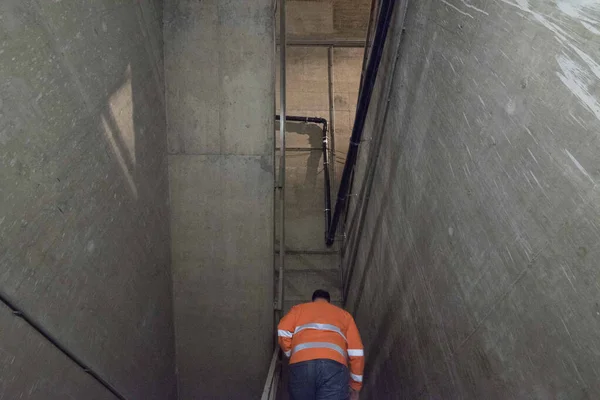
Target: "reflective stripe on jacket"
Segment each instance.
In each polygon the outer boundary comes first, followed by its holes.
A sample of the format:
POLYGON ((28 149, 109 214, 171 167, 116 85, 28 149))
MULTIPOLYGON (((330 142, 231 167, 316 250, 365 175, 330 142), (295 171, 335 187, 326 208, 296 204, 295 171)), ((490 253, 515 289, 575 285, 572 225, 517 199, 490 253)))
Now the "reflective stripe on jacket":
POLYGON ((290 364, 316 359, 332 359, 349 367, 351 379, 350 384, 354 390, 360 390, 362 386, 362 378, 364 366, 364 351, 362 342, 354 320, 348 312, 326 302, 318 301, 295 306, 290 311, 280 322, 278 328, 279 343, 286 356, 290 357, 290 364))

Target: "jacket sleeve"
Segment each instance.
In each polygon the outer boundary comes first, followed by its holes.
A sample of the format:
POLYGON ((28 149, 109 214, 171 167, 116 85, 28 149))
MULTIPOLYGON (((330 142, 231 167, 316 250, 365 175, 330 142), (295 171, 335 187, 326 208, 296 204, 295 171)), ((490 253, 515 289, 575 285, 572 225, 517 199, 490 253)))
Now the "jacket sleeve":
POLYGON ((361 338, 355 322, 351 315, 349 316, 350 320, 347 333, 350 376, 351 377, 350 386, 355 390, 359 391, 362 387, 364 364, 364 350, 361 338))
POLYGON ((292 344, 292 339, 294 331, 296 327, 297 313, 297 307, 293 307, 288 314, 282 318, 278 326, 278 341, 280 346, 284 353, 288 358, 291 356, 292 344))

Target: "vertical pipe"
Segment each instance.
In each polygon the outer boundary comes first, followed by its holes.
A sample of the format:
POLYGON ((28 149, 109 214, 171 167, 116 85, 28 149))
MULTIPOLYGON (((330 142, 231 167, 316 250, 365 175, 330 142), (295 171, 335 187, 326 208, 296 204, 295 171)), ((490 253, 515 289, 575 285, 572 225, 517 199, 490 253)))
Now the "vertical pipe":
MULTIPOLYGON (((274 123, 273 158, 273 197, 272 214, 273 218, 272 235, 272 241, 274 254, 277 248, 277 236, 278 226, 277 211, 279 191, 279 180, 276 161, 277 155, 277 150, 276 129, 274 123)), ((274 311, 273 316, 273 322, 274 332, 276 332, 280 313, 278 303, 279 294, 278 287, 278 282, 275 277, 277 261, 274 256, 272 265, 273 269, 273 307, 274 311)), ((273 71, 277 71, 278 61, 277 55, 278 47, 278 34, 276 26, 273 26, 273 71)), ((275 72, 273 79, 274 92, 273 101, 273 113, 277 115, 277 77, 275 72)), ((277 1, 273 1, 273 17, 274 25, 276 24, 279 5, 277 1)), ((273 336, 273 342, 274 348, 278 348, 278 337, 276 333, 273 336)))
MULTIPOLYGON (((380 0, 372 0, 369 21, 367 29, 364 50, 362 67, 361 68, 361 76, 359 86, 359 93, 358 97, 360 98, 363 87, 363 83, 366 71, 368 59, 370 55, 370 49, 372 46, 372 29, 380 4, 380 0)), ((343 223, 343 229, 344 233, 348 231, 346 224, 351 204, 351 198, 349 198, 344 211, 345 211, 343 223)), ((349 192, 352 193, 354 182, 354 170, 350 185, 349 192)), ((344 252, 347 238, 345 238, 342 248, 342 252, 344 252)), ((357 158, 360 158, 360 149, 359 147, 357 158)))
POLYGON ((356 162, 356 158, 364 127, 379 67, 383 52, 394 7, 396 0, 383 0, 379 12, 378 22, 374 38, 374 43, 371 56, 369 58, 363 82, 358 101, 355 119, 354 123, 349 147, 338 192, 338 197, 329 232, 327 236, 326 244, 329 248, 334 244, 335 238, 336 230, 345 208, 354 167, 356 162))
POLYGON ((378 0, 372 0, 369 21, 366 34, 366 38, 365 45, 364 49, 363 62, 361 70, 361 77, 359 85, 359 90, 362 90, 363 83, 366 70, 367 63, 370 53, 371 42, 372 34, 372 27, 377 14, 377 11, 379 4, 378 0))
POLYGON ((335 191, 336 173, 336 164, 335 141, 335 120, 334 75, 334 47, 329 45, 328 52, 328 87, 329 109, 329 121, 330 143, 330 157, 332 182, 331 186, 335 191))
POLYGON ((286 34, 286 0, 280 0, 280 97, 280 196, 280 233, 279 256, 280 260, 279 265, 278 288, 279 289, 278 298, 278 308, 282 316, 284 307, 284 284, 285 250, 285 179, 286 164, 285 162, 286 152, 286 137, 285 133, 286 125, 286 34))
POLYGON ((328 150, 327 123, 326 121, 323 122, 322 141, 322 149, 324 169, 324 206, 325 228, 325 241, 327 238, 327 233, 329 232, 329 228, 331 220, 331 187, 329 163, 328 150))

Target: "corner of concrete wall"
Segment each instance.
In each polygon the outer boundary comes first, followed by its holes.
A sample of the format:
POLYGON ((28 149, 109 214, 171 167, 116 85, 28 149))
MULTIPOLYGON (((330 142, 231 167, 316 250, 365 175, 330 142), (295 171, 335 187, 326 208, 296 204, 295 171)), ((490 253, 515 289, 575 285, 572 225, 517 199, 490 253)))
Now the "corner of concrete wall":
POLYGON ((347 303, 362 331, 367 348, 365 395, 372 398, 409 397, 488 399, 525 398, 595 398, 600 396, 598 357, 600 318, 597 258, 600 253, 600 210, 597 189, 600 173, 595 163, 600 149, 600 83, 598 38, 600 33, 600 7, 593 1, 572 2, 427 0, 410 2, 405 25, 392 27, 397 31, 406 27, 396 62, 392 56, 384 64, 386 85, 379 84, 365 133, 374 138, 362 154, 356 185, 373 184, 354 212, 364 215, 343 261, 353 271, 347 303))
MULTIPOLYGON (((2 242, 0 290, 18 305, 127 398, 176 399, 171 283, 166 146, 161 1, 135 2, 48 2, 8 0, 0 2, 0 188, 0 237, 2 242)), ((4 396, 18 399, 26 392, 30 398, 108 398, 112 397, 26 325, 3 310, 1 366, 4 396), (36 364, 36 357, 48 357, 36 364)))

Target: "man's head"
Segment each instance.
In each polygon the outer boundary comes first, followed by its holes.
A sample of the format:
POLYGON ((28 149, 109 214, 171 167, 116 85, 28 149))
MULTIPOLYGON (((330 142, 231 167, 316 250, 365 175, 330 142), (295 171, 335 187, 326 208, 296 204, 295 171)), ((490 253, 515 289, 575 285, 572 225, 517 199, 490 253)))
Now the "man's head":
POLYGON ((319 289, 314 292, 312 296, 312 300, 313 302, 318 301, 323 301, 330 302, 330 295, 327 291, 319 289))

